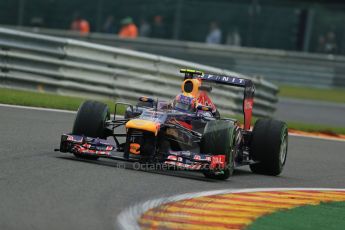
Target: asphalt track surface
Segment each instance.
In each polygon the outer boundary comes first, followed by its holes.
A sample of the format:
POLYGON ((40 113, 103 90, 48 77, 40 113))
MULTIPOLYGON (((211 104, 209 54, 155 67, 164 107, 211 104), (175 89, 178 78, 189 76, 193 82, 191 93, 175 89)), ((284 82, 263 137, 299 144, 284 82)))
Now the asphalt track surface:
POLYGON ((296 122, 303 123, 309 123, 313 124, 326 125, 336 127, 345 127, 345 121, 344 117, 345 111, 345 103, 340 103, 324 102, 318 101, 306 100, 287 98, 279 98, 279 102, 277 104, 277 109, 274 115, 277 119, 296 122))
POLYGON ((286 187, 316 187, 345 188, 345 179, 345 142, 321 140, 299 137, 290 137, 288 159, 285 169, 282 175, 278 177, 255 175, 251 173, 247 166, 237 170, 232 178, 226 181, 207 180, 201 175, 197 173, 171 171, 167 172, 157 171, 140 171, 133 169, 133 164, 107 160, 100 160, 95 162, 78 160, 71 155, 52 151, 59 145, 59 134, 71 130, 75 114, 13 108, 9 108, 0 106, 0 129, 1 133, 0 144, 1 148, 0 161, 0 229, 116 229, 116 217, 125 208, 140 202, 165 196, 170 196, 183 193, 205 191, 219 189, 286 187))

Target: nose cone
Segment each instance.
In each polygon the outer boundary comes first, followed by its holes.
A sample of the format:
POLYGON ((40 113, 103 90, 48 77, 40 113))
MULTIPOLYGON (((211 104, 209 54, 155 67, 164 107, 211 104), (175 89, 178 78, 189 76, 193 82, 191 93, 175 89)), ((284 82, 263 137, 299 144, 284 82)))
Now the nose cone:
POLYGON ((126 128, 129 129, 135 129, 147 131, 152 132, 157 136, 160 126, 160 124, 156 122, 147 120, 139 119, 132 119, 126 123, 126 128))

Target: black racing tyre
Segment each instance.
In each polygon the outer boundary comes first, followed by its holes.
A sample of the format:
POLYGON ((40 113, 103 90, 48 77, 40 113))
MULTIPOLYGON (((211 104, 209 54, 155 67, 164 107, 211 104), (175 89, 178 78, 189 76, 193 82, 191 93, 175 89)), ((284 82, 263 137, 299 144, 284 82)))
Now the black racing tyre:
MULTIPOLYGON (((107 133, 105 129, 105 124, 106 120, 110 119, 110 115, 108 107, 106 104, 95 101, 85 101, 79 108, 77 113, 72 132, 72 134, 77 135, 83 135, 89 137, 94 137, 94 138, 98 137, 103 139, 107 139, 107 133)), ((90 156, 75 154, 75 156, 79 158, 90 159, 98 159, 98 156, 90 156)))
POLYGON ((206 124, 201 142, 200 148, 200 152, 215 155, 222 154, 226 154, 226 167, 223 171, 223 174, 216 174, 211 171, 205 171, 204 174, 205 177, 214 179, 225 180, 229 178, 232 175, 234 166, 232 150, 234 141, 233 142, 234 136, 234 127, 232 123, 228 121, 218 120, 213 120, 215 121, 210 121, 206 124))
POLYGON ((252 137, 250 147, 250 154, 253 160, 259 162, 250 166, 251 171, 258 174, 262 174, 275 176, 279 175, 282 171, 286 161, 288 145, 288 131, 286 123, 279 121, 271 119, 261 119, 256 122, 252 133, 252 137))

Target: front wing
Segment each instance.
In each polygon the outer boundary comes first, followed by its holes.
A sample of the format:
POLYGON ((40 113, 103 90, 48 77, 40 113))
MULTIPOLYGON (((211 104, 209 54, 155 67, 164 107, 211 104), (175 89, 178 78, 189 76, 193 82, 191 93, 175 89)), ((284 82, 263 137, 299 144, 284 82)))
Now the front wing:
MULTIPOLYGON (((123 147, 112 144, 106 140, 98 138, 94 138, 76 135, 67 134, 63 134, 61 137, 60 148, 57 150, 66 154, 66 152, 80 155, 84 155, 95 156, 114 159, 120 160, 133 161, 137 161, 139 158, 128 158, 124 157, 123 151, 123 147)), ((214 155, 198 153, 194 153, 189 151, 170 151, 163 155, 163 160, 154 163, 162 163, 168 165, 174 166, 179 168, 188 170, 205 171, 213 170, 216 171, 224 169, 227 165, 226 164, 226 159, 225 155, 214 155)))

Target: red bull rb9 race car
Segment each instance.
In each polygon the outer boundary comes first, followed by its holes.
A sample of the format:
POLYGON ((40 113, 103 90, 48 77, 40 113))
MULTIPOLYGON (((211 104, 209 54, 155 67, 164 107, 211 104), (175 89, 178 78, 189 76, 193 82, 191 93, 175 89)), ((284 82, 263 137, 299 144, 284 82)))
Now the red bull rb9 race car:
POLYGON ((224 76, 209 74, 194 70, 181 69, 180 72, 184 74, 184 80, 181 86, 181 92, 171 101, 161 101, 146 97, 141 97, 136 105, 124 103, 115 103, 115 111, 112 119, 107 105, 96 101, 86 101, 79 107, 74 124, 72 132, 61 136, 59 152, 70 153, 81 159, 96 160, 101 157, 121 160, 138 162, 142 164, 161 164, 180 169, 198 171, 202 172, 205 177, 224 180, 231 176, 234 168, 245 165, 249 165, 252 172, 269 175, 280 175, 286 162, 288 143, 287 125, 283 122, 266 118, 257 120, 252 130, 250 131, 255 88, 251 80, 230 76, 224 76), (244 122, 243 127, 237 120, 222 117, 209 95, 213 88, 212 84, 216 85, 239 87, 243 88, 243 108, 244 122), (116 111, 120 105, 127 107, 124 117, 119 118, 116 111), (117 133, 121 126, 125 128, 123 133, 117 133), (112 137, 114 142, 107 141, 107 137, 112 137))

